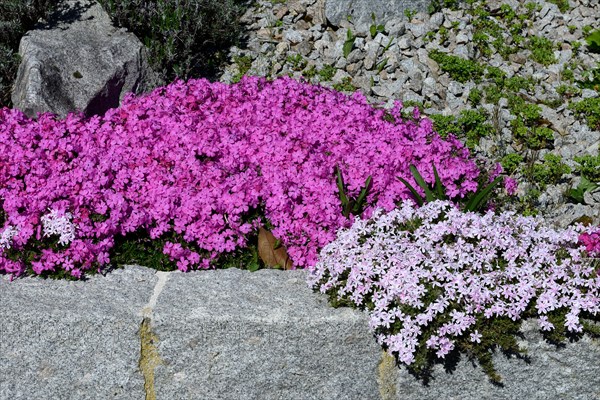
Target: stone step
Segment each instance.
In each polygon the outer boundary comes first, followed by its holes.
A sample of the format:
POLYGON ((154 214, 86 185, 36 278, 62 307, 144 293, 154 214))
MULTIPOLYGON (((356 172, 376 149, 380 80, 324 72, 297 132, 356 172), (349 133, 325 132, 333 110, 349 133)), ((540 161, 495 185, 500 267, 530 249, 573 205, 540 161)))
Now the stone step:
POLYGON ((346 308, 334 309, 328 305, 326 296, 312 291, 306 285, 306 271, 261 270, 253 273, 235 269, 186 273, 160 272, 137 266, 128 266, 104 276, 95 276, 84 282, 56 281, 27 278, 10 282, 7 276, 0 277, 0 399, 372 399, 600 399, 600 342, 588 337, 559 349, 542 341, 533 323, 524 324, 523 345, 529 348, 529 362, 500 355, 495 356, 495 363, 505 382, 505 387, 492 386, 481 369, 463 358, 448 372, 438 365, 428 386, 417 380, 382 351, 370 332, 366 313, 346 308))

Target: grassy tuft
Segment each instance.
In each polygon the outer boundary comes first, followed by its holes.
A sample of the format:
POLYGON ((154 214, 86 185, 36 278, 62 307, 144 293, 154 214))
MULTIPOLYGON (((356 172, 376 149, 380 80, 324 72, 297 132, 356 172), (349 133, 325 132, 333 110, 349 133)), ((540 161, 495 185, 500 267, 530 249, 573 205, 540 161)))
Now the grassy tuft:
POLYGON ((242 30, 239 20, 244 10, 245 1, 239 0, 184 0, 175 2, 164 0, 143 1, 139 0, 98 0, 117 26, 124 27, 134 33, 148 48, 150 65, 167 84, 178 78, 185 79, 201 77, 215 79, 221 66, 227 61, 227 51, 233 45, 240 45, 242 30))
POLYGON ((26 32, 32 29, 38 20, 48 17, 52 11, 56 9, 56 1, 52 0, 2 0, 0 3, 0 107, 11 107, 11 93, 14 80, 15 81, 20 60, 18 53, 18 49, 21 38, 26 32))

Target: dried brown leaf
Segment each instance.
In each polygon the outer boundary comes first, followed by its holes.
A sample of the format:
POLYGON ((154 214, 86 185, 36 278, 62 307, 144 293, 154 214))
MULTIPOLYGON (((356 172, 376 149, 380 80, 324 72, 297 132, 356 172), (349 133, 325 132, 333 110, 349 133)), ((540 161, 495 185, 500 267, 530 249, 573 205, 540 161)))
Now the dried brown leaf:
POLYGON ((277 240, 271 232, 261 227, 259 230, 258 241, 258 255, 267 267, 275 267, 279 266, 286 270, 291 269, 292 267, 292 263, 284 246, 281 245, 275 249, 277 242, 277 240))

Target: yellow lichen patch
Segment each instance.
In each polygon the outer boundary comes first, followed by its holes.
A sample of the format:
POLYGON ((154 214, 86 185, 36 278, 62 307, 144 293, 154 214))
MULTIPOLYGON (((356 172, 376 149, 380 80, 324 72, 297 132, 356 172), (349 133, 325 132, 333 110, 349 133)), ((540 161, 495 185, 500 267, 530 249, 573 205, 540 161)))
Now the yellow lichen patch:
POLYGON ((380 398, 383 400, 395 400, 397 397, 396 380, 397 366, 394 357, 390 355, 385 351, 383 351, 378 368, 378 376, 377 381, 379 386, 380 398))
POLYGON ((163 363, 159 356, 157 348, 158 338, 151 330, 151 320, 148 318, 144 318, 141 325, 140 330, 141 348, 139 364, 138 364, 144 378, 144 386, 146 394, 145 399, 148 400, 156 400, 156 396, 154 386, 154 375, 155 369, 158 365, 163 363))

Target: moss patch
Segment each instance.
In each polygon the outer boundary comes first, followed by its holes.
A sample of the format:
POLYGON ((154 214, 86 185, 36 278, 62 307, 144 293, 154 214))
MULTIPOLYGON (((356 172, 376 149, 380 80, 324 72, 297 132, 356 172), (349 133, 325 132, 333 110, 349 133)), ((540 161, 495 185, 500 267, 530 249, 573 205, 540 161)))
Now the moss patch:
POLYGON ((397 390, 395 382, 396 367, 395 358, 387 353, 386 351, 383 351, 378 367, 378 372, 377 383, 378 381, 380 395, 382 400, 391 400, 397 398, 397 390))
POLYGON ((140 333, 141 347, 139 364, 138 365, 144 377, 144 388, 146 393, 145 400, 156 400, 156 397, 154 385, 154 371, 157 366, 164 363, 160 357, 156 346, 158 342, 158 338, 151 330, 151 320, 148 318, 144 318, 140 328, 140 333))

